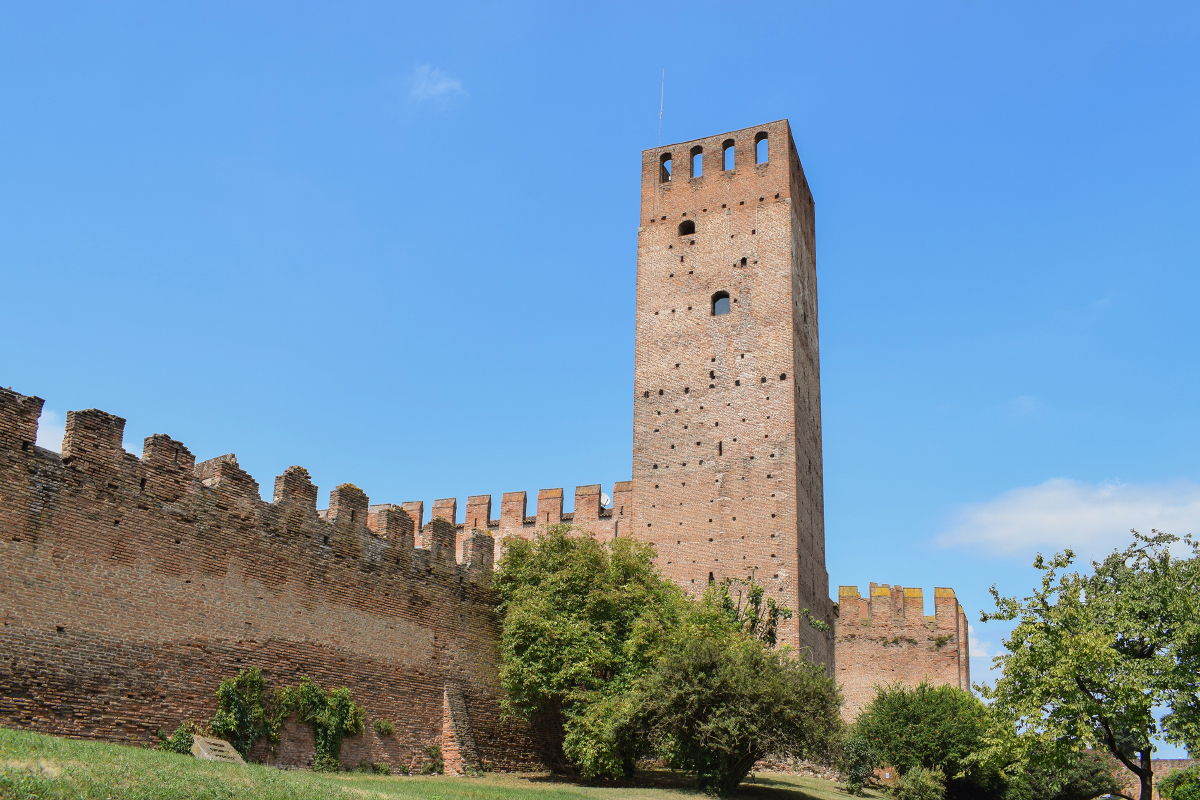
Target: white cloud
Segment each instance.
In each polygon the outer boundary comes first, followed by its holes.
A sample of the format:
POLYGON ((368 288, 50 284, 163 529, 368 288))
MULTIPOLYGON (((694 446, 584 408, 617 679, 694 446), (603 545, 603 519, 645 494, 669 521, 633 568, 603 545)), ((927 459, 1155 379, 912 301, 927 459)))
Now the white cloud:
POLYGON ((1070 547, 1083 556, 1096 556, 1128 542, 1131 527, 1148 534, 1153 528, 1178 535, 1200 532, 1200 485, 1189 481, 1155 484, 1087 483, 1057 477, 1040 485, 1011 490, 990 501, 961 507, 948 530, 938 538, 942 546, 975 545, 994 555, 1011 555, 1055 551, 1070 547))
POLYGON ((62 416, 51 410, 43 409, 40 417, 36 440, 36 445, 60 453, 65 429, 65 423, 62 416))
POLYGON ((970 669, 972 682, 991 684, 1000 674, 992 660, 999 653, 1000 648, 991 641, 979 639, 974 625, 968 624, 970 669))
POLYGON ((976 629, 974 625, 968 623, 969 647, 969 653, 971 658, 979 658, 989 660, 997 654, 995 647, 990 641, 983 641, 978 638, 976 629))
POLYGON ((410 98, 417 101, 446 101, 466 94, 461 81, 427 64, 415 67, 410 84, 410 98))

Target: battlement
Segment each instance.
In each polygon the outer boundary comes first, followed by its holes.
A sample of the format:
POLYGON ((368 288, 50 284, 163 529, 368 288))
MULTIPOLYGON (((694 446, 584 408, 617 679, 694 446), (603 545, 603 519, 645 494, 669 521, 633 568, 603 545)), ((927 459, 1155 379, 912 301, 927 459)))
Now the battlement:
POLYGON ((846 620, 855 619, 870 620, 887 618, 891 620, 902 619, 926 623, 935 622, 940 617, 952 620, 961 612, 953 588, 934 588, 934 615, 924 615, 924 589, 894 585, 870 583, 868 598, 862 598, 856 586, 839 586, 838 593, 839 617, 846 620))
POLYGON ((352 766, 362 758, 399 765, 418 763, 428 745, 519 769, 541 765, 529 728, 500 719, 497 650, 500 623, 492 584, 496 542, 487 520, 490 497, 471 497, 467 509, 479 513, 462 536, 454 523, 455 500, 437 501, 431 521, 420 526, 420 505, 373 504, 361 488, 346 482, 331 490, 328 510, 317 512, 318 489, 306 468, 292 465, 275 479, 272 501, 263 501, 258 483, 230 453, 199 462, 185 444, 160 433, 146 438, 140 458, 122 449, 125 419, 96 409, 68 413, 61 455, 34 445, 43 400, 0 388, 0 561, 0 597, 6 610, 0 648, 12 657, 0 672, 0 724, 121 741, 153 741, 153 730, 212 715, 216 685, 247 665, 261 666, 270 681, 293 682, 305 674, 327 685, 348 685, 370 713, 397 721, 397 734, 382 739, 370 731, 349 740, 342 757, 352 766), (470 713, 447 715, 447 696, 470 713))
POLYGON ((969 690, 969 637, 966 616, 952 588, 940 587, 934 589, 934 614, 924 614, 924 591, 920 588, 870 583, 867 597, 862 597, 857 586, 839 586, 835 623, 836 672, 846 698, 843 714, 850 721, 874 695, 876 686, 899 681, 912 686, 926 679, 935 684, 948 684, 969 690))
MULTIPOLYGON (((509 536, 531 537, 538 528, 566 522, 601 538, 614 538, 630 531, 633 508, 632 480, 613 483, 611 507, 601 506, 602 484, 576 486, 574 512, 564 512, 564 490, 560 488, 543 489, 538 492, 535 515, 528 514, 528 495, 524 490, 502 493, 498 517, 493 517, 492 495, 475 495, 467 497, 463 521, 458 523, 458 498, 435 499, 431 505, 430 520, 441 519, 454 524, 456 535, 455 552, 460 561, 466 557, 467 534, 476 530, 491 533, 494 543, 493 561, 498 561, 502 554, 503 540, 509 536)), ((425 501, 408 501, 397 505, 387 503, 368 506, 367 525, 370 530, 376 530, 378 514, 386 510, 397 508, 403 509, 414 521, 416 529, 422 533, 426 546, 430 546, 426 532, 429 526, 425 521, 425 501)), ((322 510, 318 512, 324 519, 330 510, 322 510)))
MULTIPOLYGON (((320 561, 328 557, 364 562, 361 566, 388 572, 426 558, 436 573, 451 575, 457 572, 472 583, 488 584, 494 557, 483 557, 484 542, 493 542, 485 520, 479 519, 462 538, 453 524, 454 500, 435 503, 435 518, 426 526, 423 547, 414 540, 417 526, 408 509, 387 504, 372 506, 366 494, 354 484, 344 483, 331 491, 329 509, 316 511, 317 488, 304 467, 292 466, 275 479, 273 502, 262 501, 258 482, 241 468, 233 453, 198 462, 185 444, 159 433, 145 439, 141 457, 123 451, 124 418, 95 409, 67 413, 61 456, 30 445, 35 440, 43 399, 0 388, 0 449, 8 456, 42 460, 48 469, 61 471, 57 480, 70 484, 69 473, 103 484, 105 491, 126 494, 151 514, 156 503, 182 503, 206 506, 213 502, 218 510, 242 524, 273 529, 283 520, 289 532, 305 529, 305 537, 290 536, 279 542, 280 550, 302 548, 310 558, 320 561), (389 545, 379 552, 378 539, 389 545), (466 558, 456 558, 466 545, 466 558)), ((10 518, 5 527, 17 530, 25 526, 10 518)))
MULTIPOLYGON (((270 514, 270 506, 305 513, 332 529, 313 540, 372 537, 386 538, 406 553, 399 558, 405 563, 425 560, 439 568, 462 569, 475 580, 481 580, 481 564, 496 564, 504 536, 530 536, 540 527, 567 522, 601 537, 616 537, 632 515, 632 482, 614 483, 612 508, 602 507, 600 483, 575 487, 575 511, 565 513, 563 488, 539 490, 535 514, 528 515, 526 491, 503 493, 499 518, 492 518, 492 495, 477 495, 467 498, 464 521, 459 523, 457 498, 435 499, 429 517, 426 521, 424 501, 372 504, 366 494, 352 484, 342 484, 331 491, 329 509, 316 509, 318 490, 305 467, 291 466, 275 479, 272 502, 262 502, 259 483, 239 466, 236 455, 230 453, 199 462, 184 444, 160 433, 146 438, 141 459, 123 450, 125 419, 96 409, 68 412, 60 465, 93 474, 126 473, 140 491, 170 502, 211 490, 244 520, 270 514), (491 541, 491 557, 483 558, 484 541, 491 541)), ((0 388, 0 447, 33 453, 43 400, 0 388)), ((55 458, 55 454, 41 450, 39 458, 55 458)))

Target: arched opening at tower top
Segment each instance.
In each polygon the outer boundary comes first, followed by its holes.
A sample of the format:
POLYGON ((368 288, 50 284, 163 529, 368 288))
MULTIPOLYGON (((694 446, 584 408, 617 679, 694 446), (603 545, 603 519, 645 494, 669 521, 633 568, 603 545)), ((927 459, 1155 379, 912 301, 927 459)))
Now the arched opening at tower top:
POLYGON ((663 153, 660 157, 660 183, 667 183, 671 181, 672 161, 672 155, 669 153, 663 153))
POLYGON ((689 219, 680 223, 678 230, 680 236, 695 234, 696 230, 696 226, 694 221, 689 219))
POLYGON ((723 291, 719 291, 712 296, 711 314, 715 316, 728 314, 730 310, 730 297, 728 292, 723 291))
POLYGON ((703 148, 699 146, 694 146, 691 150, 691 160, 692 178, 703 177, 703 148))
POLYGON ((760 132, 755 135, 756 164, 763 164, 768 163, 769 158, 768 147, 768 134, 765 132, 760 132))
POLYGON ((735 169, 735 142, 731 138, 722 143, 724 169, 727 171, 735 169))

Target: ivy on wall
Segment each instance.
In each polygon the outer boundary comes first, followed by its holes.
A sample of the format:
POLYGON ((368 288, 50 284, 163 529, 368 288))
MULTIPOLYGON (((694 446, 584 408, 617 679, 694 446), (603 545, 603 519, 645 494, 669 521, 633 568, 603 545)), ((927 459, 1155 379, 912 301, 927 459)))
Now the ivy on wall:
MULTIPOLYGON (((227 741, 245 758, 255 743, 264 737, 278 743, 284 720, 294 712, 300 722, 311 725, 314 733, 315 750, 314 771, 333 772, 339 770, 341 742, 346 735, 355 735, 364 732, 365 710, 351 700, 349 688, 343 687, 327 691, 305 676, 298 685, 280 687, 267 692, 260 668, 252 667, 221 683, 216 693, 219 708, 212 721, 204 729, 227 741)), ((164 742, 161 748, 178 752, 190 752, 193 734, 203 729, 189 721, 182 724, 170 738, 161 733, 164 742)))

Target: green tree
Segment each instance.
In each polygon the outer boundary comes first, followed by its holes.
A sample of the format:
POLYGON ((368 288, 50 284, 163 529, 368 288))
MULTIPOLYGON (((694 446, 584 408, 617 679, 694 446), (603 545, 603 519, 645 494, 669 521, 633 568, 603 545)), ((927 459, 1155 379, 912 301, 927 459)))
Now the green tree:
POLYGON ((1001 719, 1019 735, 1007 741, 992 737, 991 747, 1012 747, 1018 766, 1043 753, 1060 760, 1082 744, 1106 749, 1139 778, 1141 799, 1150 800, 1153 792, 1152 740, 1158 733, 1195 751, 1198 740, 1195 710, 1200 679, 1200 615, 1197 543, 1155 531, 1148 537, 1134 531, 1134 543, 1096 563, 1091 576, 1068 570, 1075 556, 1069 549, 1047 561, 1039 554, 1033 565, 1043 572, 1040 588, 1023 600, 1002 597, 992 588, 998 611, 981 615, 983 620, 1018 621, 1004 645, 1006 651, 994 660, 1003 670, 994 687, 977 687, 1001 719), (1170 549, 1179 543, 1191 549, 1191 558, 1176 557, 1170 549), (1154 711, 1162 706, 1172 710, 1159 724, 1154 711))
POLYGON ((562 525, 549 527, 530 540, 508 537, 495 581, 505 619, 501 637, 503 705, 506 712, 529 720, 540 713, 562 714, 564 729, 564 754, 588 776, 606 775, 618 777, 630 774, 643 741, 632 731, 628 696, 638 678, 650 670, 667 632, 679 627, 688 603, 675 583, 664 580, 653 565, 653 547, 625 537, 602 543, 589 534, 562 525))
POLYGON ((1200 800, 1200 766, 1194 766, 1184 770, 1179 770, 1169 773, 1159 784, 1159 794, 1166 800, 1200 800))
POLYGON ((1000 793, 1002 782, 996 771, 976 762, 974 756, 983 743, 990 721, 988 711, 981 701, 970 693, 952 686, 935 686, 925 682, 913 688, 899 684, 880 687, 875 697, 854 722, 854 733, 870 742, 883 762, 894 767, 900 775, 917 768, 942 770, 947 778, 947 791, 951 798, 983 797, 1000 793))
POLYGON ((825 675, 823 667, 769 648, 764 642, 727 628, 724 635, 703 626, 691 626, 665 651, 640 688, 639 717, 655 751, 677 766, 697 773, 701 788, 724 796, 733 792, 757 761, 768 755, 822 758, 831 742, 839 736, 842 724, 838 713, 841 700, 835 681, 825 675))
POLYGON ((1055 766, 1036 761, 1027 764, 1010 778, 1005 795, 1005 800, 1090 800, 1118 793, 1119 787, 1113 775, 1113 763, 1095 752, 1076 752, 1067 758, 1065 766, 1060 763, 1055 766))

